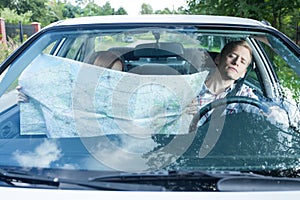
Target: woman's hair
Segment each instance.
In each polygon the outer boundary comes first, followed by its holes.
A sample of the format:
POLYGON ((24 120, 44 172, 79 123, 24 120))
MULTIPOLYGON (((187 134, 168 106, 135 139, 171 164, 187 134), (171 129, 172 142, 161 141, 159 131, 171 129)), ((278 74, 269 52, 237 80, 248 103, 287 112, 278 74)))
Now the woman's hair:
POLYGON ((237 46, 241 46, 244 47, 249 50, 250 56, 252 60, 252 50, 248 43, 244 40, 240 40, 238 41, 233 41, 226 44, 223 48, 220 54, 221 58, 222 58, 228 54, 228 53, 233 51, 237 46))
POLYGON ((117 55, 110 51, 104 51, 100 53, 96 58, 97 59, 95 59, 93 64, 99 66, 111 69, 116 61, 120 61, 122 64, 123 66, 123 60, 117 55))

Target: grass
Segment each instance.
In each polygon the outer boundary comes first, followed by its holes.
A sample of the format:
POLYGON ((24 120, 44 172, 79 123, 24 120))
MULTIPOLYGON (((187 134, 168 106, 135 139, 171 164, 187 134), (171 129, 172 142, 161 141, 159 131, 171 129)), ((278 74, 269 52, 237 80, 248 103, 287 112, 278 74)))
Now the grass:
MULTIPOLYGON (((8 44, 4 44, 0 42, 0 63, 2 63, 15 49, 19 47, 20 43, 19 42, 15 42, 15 41, 11 39, 6 43, 8 44)), ((18 80, 15 80, 11 85, 6 92, 10 91, 15 89, 18 84, 18 80)))
POLYGON ((15 49, 19 47, 20 43, 18 42, 13 41, 15 40, 9 39, 7 43, 8 44, 1 43, 0 41, 0 63, 2 63, 15 49))

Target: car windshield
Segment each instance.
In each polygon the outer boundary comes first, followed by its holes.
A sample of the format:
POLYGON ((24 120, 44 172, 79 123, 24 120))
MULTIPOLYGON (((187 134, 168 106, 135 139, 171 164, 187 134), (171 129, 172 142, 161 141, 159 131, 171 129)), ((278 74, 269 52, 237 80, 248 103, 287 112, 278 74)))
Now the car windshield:
MULTIPOLYGON (((300 79, 299 52, 283 38, 271 31, 245 29, 211 28, 185 24, 163 25, 149 24, 124 27, 117 25, 96 25, 77 27, 73 26, 56 29, 51 27, 29 39, 26 46, 17 51, 18 56, 10 62, 6 69, 1 68, 0 103, 0 166, 10 167, 69 170, 143 172, 204 170, 213 171, 251 171, 266 173, 287 171, 294 176, 300 167, 299 119, 300 79), (245 41, 252 50, 252 57, 244 74, 235 80, 234 87, 251 89, 251 98, 238 92, 216 97, 204 107, 197 104, 195 114, 190 110, 192 102, 206 101, 200 94, 204 87, 209 88, 209 79, 219 67, 224 59, 220 53, 225 45, 235 41, 245 41)), ((232 87, 227 87, 228 90, 233 91, 232 87)), ((238 72, 239 68, 231 70, 238 72)))

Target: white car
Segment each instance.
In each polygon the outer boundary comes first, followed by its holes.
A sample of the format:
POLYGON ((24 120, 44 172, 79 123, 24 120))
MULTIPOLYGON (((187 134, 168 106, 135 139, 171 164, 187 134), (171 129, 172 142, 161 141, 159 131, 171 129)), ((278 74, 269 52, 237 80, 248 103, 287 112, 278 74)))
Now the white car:
POLYGON ((0 65, 0 194, 10 199, 118 199, 273 199, 298 199, 300 195, 300 114, 300 48, 286 36, 265 23, 249 19, 220 16, 158 15, 142 15, 137 17, 131 16, 105 16, 71 19, 57 22, 46 27, 31 37, 0 65), (199 93, 211 71, 216 70, 221 49, 230 41, 245 40, 252 49, 252 61, 245 76, 236 81, 236 85, 245 85, 253 91, 257 98, 249 98, 234 94, 212 102, 200 108, 195 115, 187 110, 199 93), (224 115, 212 115, 200 123, 203 116, 225 106, 234 104, 250 106, 258 112, 240 111, 224 115), (113 62, 96 61, 99 56, 107 60, 114 56, 113 62), (123 40, 129 35, 135 39, 129 43, 123 40), (120 63, 114 69, 116 59, 120 63))

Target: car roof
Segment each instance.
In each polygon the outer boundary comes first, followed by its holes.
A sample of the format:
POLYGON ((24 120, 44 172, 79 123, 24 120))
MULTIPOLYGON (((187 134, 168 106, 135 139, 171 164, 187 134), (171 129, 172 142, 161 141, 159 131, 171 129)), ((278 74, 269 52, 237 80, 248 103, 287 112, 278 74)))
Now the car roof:
POLYGON ((74 18, 60 21, 53 24, 50 26, 60 26, 77 25, 100 24, 128 24, 133 23, 131 24, 142 23, 163 23, 186 24, 217 24, 222 25, 255 26, 262 26, 266 27, 266 24, 252 19, 235 17, 227 16, 222 16, 200 15, 110 15, 108 16, 100 16, 86 17, 74 18))

